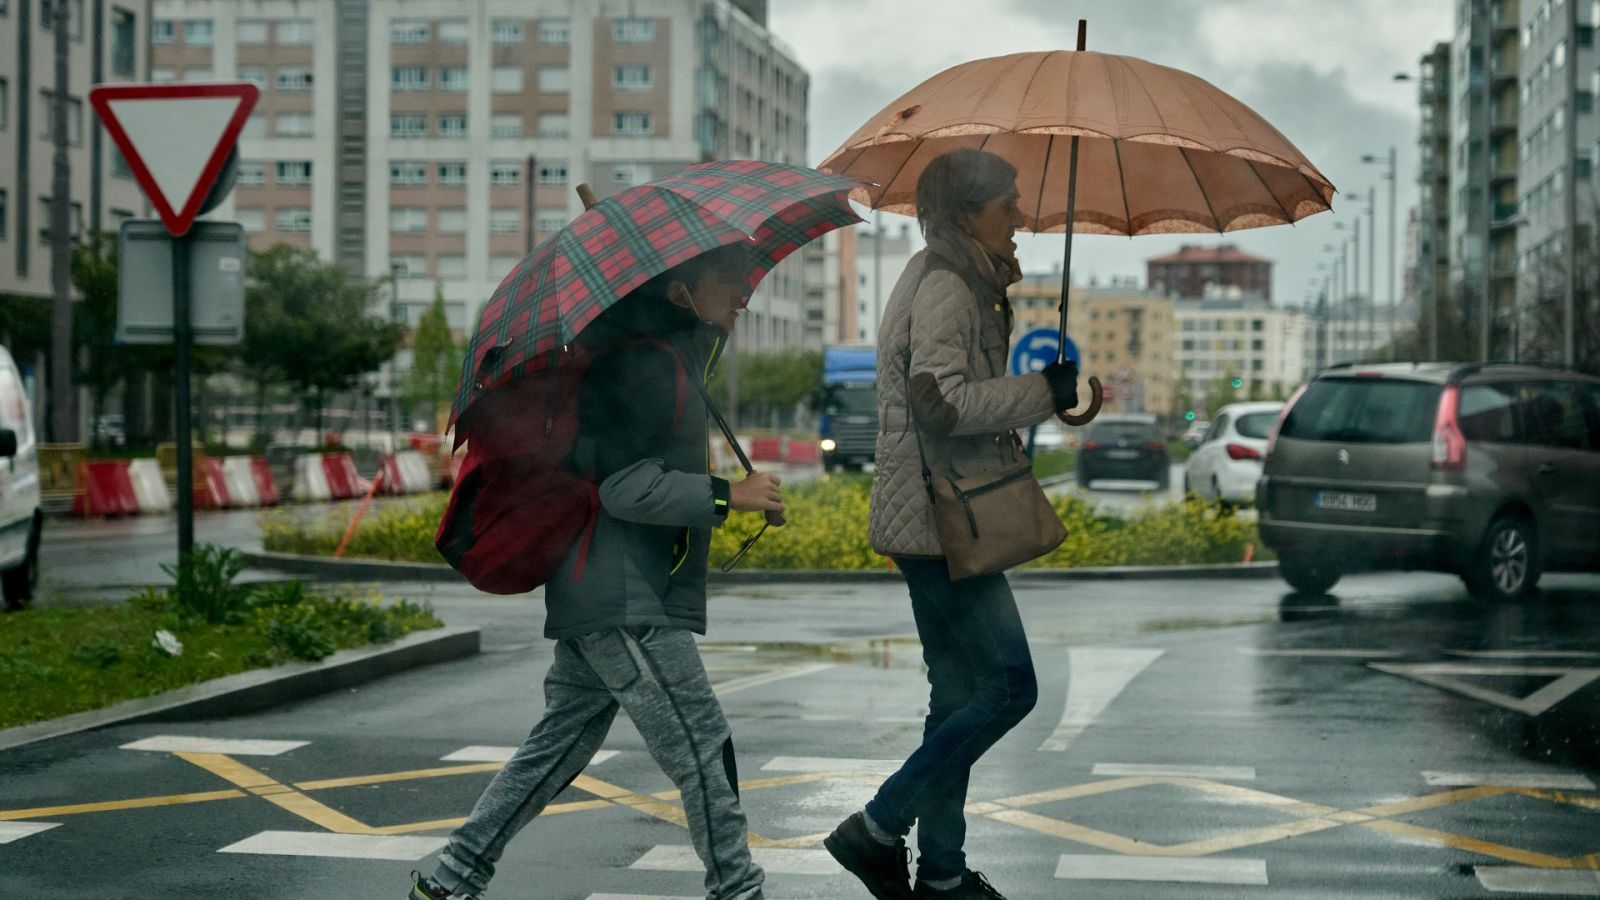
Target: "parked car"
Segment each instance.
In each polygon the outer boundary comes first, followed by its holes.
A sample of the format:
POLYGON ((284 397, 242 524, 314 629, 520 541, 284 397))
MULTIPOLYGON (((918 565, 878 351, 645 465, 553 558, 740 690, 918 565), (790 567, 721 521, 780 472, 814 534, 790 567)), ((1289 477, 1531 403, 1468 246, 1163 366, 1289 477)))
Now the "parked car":
POLYGON ((1067 442, 1068 432, 1060 422, 1054 419, 1050 419, 1040 424, 1033 432, 1034 450, 1058 450, 1067 449, 1067 442))
POLYGON ((1258 494, 1261 537, 1278 553, 1282 576, 1300 593, 1325 593, 1347 572, 1381 566, 1457 572, 1477 598, 1508 600, 1527 596, 1547 570, 1600 570, 1600 377, 1526 365, 1433 363, 1334 368, 1315 378, 1291 404, 1271 439, 1258 494))
POLYGON ((1210 422, 1202 420, 1197 420, 1189 424, 1185 431, 1181 434, 1180 439, 1191 450, 1199 446, 1206 436, 1210 422))
POLYGON ((1227 405, 1220 410, 1202 441, 1191 453, 1184 475, 1185 494, 1192 492, 1204 499, 1225 504, 1249 504, 1255 501, 1256 484, 1260 477, 1269 434, 1285 404, 1280 402, 1251 402, 1227 405))
POLYGON ((17 369, 8 351, 0 346, 0 585, 7 609, 19 609, 32 598, 39 577, 39 547, 43 518, 40 506, 40 484, 35 435, 28 401, 17 369))
POLYGON ((1076 460, 1078 485, 1087 487, 1096 479, 1152 481, 1163 491, 1168 487, 1170 480, 1170 460, 1166 443, 1153 415, 1141 414, 1106 414, 1095 419, 1083 440, 1076 460))

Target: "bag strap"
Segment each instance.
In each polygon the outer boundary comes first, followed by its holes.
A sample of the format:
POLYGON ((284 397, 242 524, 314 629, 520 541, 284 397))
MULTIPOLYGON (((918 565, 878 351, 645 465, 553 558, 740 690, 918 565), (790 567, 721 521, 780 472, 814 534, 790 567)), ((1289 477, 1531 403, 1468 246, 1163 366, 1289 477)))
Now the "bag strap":
POLYGON ((930 250, 927 262, 919 276, 908 300, 909 309, 907 313, 906 342, 903 353, 904 371, 904 387, 906 395, 907 416, 917 444, 923 482, 930 502, 934 502, 935 494, 932 483, 932 473, 928 463, 922 438, 915 414, 915 400, 911 383, 912 323, 914 315, 916 297, 928 275, 937 264, 937 258, 930 250))

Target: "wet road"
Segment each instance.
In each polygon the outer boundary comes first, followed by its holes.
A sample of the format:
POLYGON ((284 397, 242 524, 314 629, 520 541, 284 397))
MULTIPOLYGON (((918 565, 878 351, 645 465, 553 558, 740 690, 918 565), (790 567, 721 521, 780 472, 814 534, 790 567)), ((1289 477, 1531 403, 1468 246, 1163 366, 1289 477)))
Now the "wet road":
MULTIPOLYGON (((1038 708, 976 769, 969 795, 969 860, 1011 898, 1435 898, 1600 895, 1600 577, 1554 576, 1537 602, 1499 607, 1473 603, 1449 576, 1389 574, 1346 577, 1332 598, 1292 599, 1277 580, 1015 582, 1042 685, 1038 708)), ((422 867, 538 713, 550 646, 538 637, 543 612, 530 598, 492 598, 452 586, 393 584, 389 593, 429 600, 449 623, 485 625, 485 654, 257 715, 210 721, 124 726, 0 754, 0 897, 401 898, 409 869, 422 867)), ((867 896, 821 854, 820 837, 869 798, 882 773, 917 745, 927 690, 902 588, 885 585, 774 585, 717 591, 704 655, 735 729, 745 801, 773 900, 867 896)), ((624 718, 584 777, 510 845, 493 898, 673 898, 699 895, 701 881, 667 783, 624 718)))

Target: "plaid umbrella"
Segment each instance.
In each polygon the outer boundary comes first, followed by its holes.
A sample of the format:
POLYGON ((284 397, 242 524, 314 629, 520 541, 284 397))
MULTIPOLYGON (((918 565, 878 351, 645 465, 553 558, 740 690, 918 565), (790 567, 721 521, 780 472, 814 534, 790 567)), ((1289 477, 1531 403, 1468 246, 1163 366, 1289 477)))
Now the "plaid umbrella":
POLYGON ((507 275, 483 309, 467 353, 450 417, 452 426, 477 398, 532 371, 558 364, 579 333, 604 310, 652 278, 702 253, 741 242, 751 244, 753 262, 752 288, 783 258, 828 231, 861 221, 847 202, 855 181, 800 167, 750 160, 699 164, 657 181, 631 188, 601 201, 533 251, 507 275))

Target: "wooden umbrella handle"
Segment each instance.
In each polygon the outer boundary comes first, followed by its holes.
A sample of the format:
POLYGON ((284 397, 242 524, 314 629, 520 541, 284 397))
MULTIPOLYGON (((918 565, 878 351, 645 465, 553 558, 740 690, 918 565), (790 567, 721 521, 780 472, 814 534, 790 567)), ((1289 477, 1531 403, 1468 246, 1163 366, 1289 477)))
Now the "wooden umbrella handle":
POLYGON ((586 210, 593 208, 598 201, 594 191, 588 183, 581 183, 576 187, 576 191, 586 210))
POLYGON ((1077 427, 1087 424, 1095 418, 1101 410, 1104 398, 1102 381, 1095 376, 1090 376, 1089 381, 1091 396, 1089 406, 1083 412, 1075 413, 1069 412, 1060 414, 1059 418, 1066 424, 1077 427))

